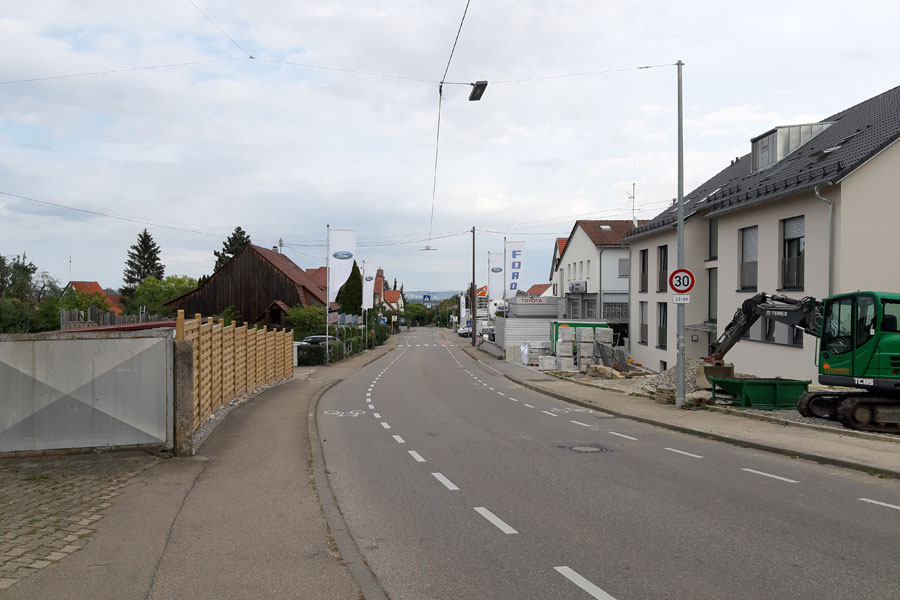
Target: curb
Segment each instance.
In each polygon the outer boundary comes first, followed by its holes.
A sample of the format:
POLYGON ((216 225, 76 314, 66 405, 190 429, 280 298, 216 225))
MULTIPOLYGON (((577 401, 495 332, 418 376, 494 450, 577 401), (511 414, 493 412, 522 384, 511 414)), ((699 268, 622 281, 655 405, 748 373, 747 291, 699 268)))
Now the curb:
MULTIPOLYGON (((528 389, 557 399, 572 404, 592 409, 621 418, 632 420, 678 432, 723 442, 738 446, 751 448, 785 456, 862 471, 868 474, 882 474, 900 479, 900 471, 879 468, 864 464, 805 452, 795 452, 776 446, 749 441, 736 439, 723 435, 700 431, 661 421, 622 413, 565 396, 561 394, 539 388, 526 382, 518 380, 490 366, 488 362, 482 360, 477 356, 467 353, 470 357, 511 381, 528 389)), ((818 430, 823 430, 831 432, 828 428, 814 427, 818 430)), ((875 441, 883 441, 879 438, 875 441)))

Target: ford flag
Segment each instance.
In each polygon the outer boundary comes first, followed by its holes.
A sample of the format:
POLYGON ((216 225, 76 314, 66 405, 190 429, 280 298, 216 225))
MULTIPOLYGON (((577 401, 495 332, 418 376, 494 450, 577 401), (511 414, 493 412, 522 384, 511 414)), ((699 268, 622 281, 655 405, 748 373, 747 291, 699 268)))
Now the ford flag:
POLYGON ((525 241, 505 242, 505 279, 504 298, 512 298, 516 296, 518 290, 524 289, 523 270, 525 241))
POLYGON ((347 229, 336 229, 328 227, 328 232, 326 264, 328 268, 328 298, 329 304, 335 301, 339 291, 351 274, 354 261, 355 245, 356 239, 355 230, 347 229))
POLYGON ((503 252, 493 253, 488 252, 488 296, 489 300, 499 300, 503 298, 504 281, 503 256, 503 252))
POLYGON ((374 303, 374 291, 376 270, 373 263, 363 261, 363 267, 362 306, 363 310, 372 310, 374 303))

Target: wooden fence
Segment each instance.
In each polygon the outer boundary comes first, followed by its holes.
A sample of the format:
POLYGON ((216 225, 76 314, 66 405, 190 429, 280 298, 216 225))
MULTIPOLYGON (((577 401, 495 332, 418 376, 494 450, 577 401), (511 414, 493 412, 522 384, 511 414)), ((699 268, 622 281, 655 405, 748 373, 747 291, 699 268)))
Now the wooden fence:
POLYGON ((223 405, 246 393, 251 393, 260 387, 293 376, 293 330, 278 331, 248 327, 246 322, 238 327, 234 321, 226 326, 223 319, 216 321, 210 316, 205 322, 199 313, 193 319, 185 320, 183 310, 179 310, 176 322, 176 340, 190 340, 193 344, 193 427, 194 431, 223 405))

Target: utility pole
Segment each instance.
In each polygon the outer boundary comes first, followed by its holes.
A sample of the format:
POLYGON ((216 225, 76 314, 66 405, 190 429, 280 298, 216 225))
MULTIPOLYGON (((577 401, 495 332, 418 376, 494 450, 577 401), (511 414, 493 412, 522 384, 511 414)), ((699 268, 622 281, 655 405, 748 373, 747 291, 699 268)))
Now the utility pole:
MULTIPOLYGON (((684 174, 683 155, 683 107, 682 74, 683 61, 677 60, 677 103, 678 119, 677 123, 678 141, 677 216, 677 269, 685 268, 684 261, 684 210, 683 187, 684 174)), ((676 406, 679 408, 683 407, 685 400, 685 348, 684 329, 685 323, 684 304, 676 304, 677 313, 676 372, 676 406)))
POLYGON ((476 317, 476 296, 475 271, 475 226, 473 226, 471 231, 472 233, 472 280, 471 305, 472 323, 470 333, 472 340, 472 347, 476 346, 475 336, 477 329, 475 315, 476 317))

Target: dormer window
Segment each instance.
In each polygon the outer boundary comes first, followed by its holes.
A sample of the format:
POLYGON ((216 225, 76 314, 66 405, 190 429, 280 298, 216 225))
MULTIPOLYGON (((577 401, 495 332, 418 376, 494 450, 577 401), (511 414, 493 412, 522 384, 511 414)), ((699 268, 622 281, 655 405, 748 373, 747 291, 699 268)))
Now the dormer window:
POLYGON ((751 140, 752 148, 752 166, 753 172, 765 170, 773 165, 807 142, 832 124, 828 122, 809 124, 777 127, 751 140))

